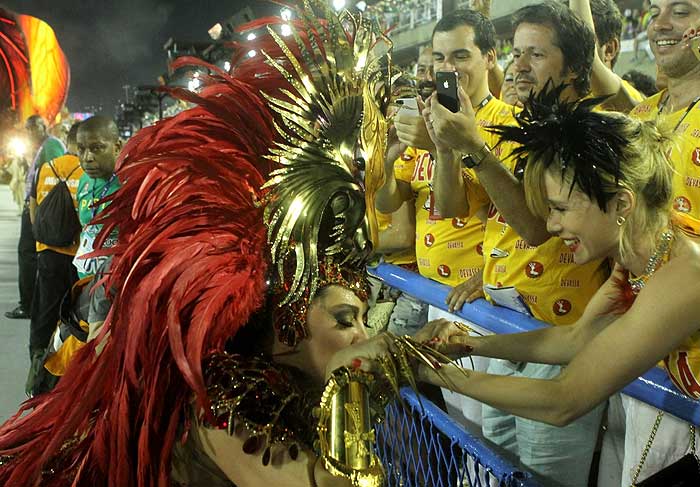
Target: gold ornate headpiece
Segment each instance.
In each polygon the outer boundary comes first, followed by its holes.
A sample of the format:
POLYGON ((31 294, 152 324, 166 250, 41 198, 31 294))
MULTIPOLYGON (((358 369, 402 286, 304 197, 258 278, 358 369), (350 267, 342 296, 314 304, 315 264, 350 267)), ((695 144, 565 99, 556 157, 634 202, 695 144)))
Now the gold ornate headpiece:
POLYGON ((262 188, 267 190, 263 200, 273 263, 286 292, 280 301, 281 306, 303 299, 312 299, 321 284, 320 265, 329 258, 346 268, 362 269, 371 252, 377 235, 374 213, 374 194, 382 183, 387 127, 385 115, 390 102, 392 79, 399 76, 393 70, 390 57, 391 43, 379 30, 378 25, 361 15, 355 16, 346 11, 337 16, 323 0, 305 0, 303 8, 297 8, 298 21, 290 23, 291 35, 283 39, 268 27, 269 33, 283 53, 282 57, 274 58, 264 52, 267 62, 279 71, 289 84, 289 89, 263 94, 278 117, 277 129, 281 138, 268 157, 281 165, 262 188), (364 184, 358 177, 364 168, 364 184))

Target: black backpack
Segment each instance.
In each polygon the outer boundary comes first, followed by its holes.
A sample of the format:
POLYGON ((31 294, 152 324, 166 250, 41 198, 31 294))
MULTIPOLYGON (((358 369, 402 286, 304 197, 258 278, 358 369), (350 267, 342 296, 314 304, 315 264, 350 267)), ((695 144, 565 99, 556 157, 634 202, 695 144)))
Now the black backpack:
POLYGON ((82 228, 74 204, 73 198, 67 185, 66 181, 78 167, 74 168, 65 180, 59 177, 52 164, 48 162, 49 166, 59 181, 49 192, 36 209, 34 221, 32 227, 35 240, 44 244, 56 247, 67 247, 73 244, 82 228))

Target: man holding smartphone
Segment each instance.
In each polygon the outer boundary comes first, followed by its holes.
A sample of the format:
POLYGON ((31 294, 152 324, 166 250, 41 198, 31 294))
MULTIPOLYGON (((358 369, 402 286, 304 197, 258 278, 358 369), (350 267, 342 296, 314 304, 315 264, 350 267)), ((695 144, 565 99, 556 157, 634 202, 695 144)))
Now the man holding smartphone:
MULTIPOLYGON (((491 201, 484 238, 484 272, 454 288, 447 300, 454 310, 480 294, 483 285, 492 301, 519 304, 517 309, 553 325, 570 325, 579 318, 589 300, 607 276, 603 262, 595 262, 581 266, 574 264, 570 250, 560 241, 551 240, 544 221, 530 213, 526 205, 519 171, 507 152, 494 153, 500 148, 484 137, 479 106, 463 81, 459 83, 460 112, 453 113, 440 104, 436 94, 427 101, 424 119, 434 145, 437 162, 434 182, 435 204, 446 217, 475 213, 468 195, 486 192, 491 201), (467 165, 479 179, 458 182, 458 175, 467 165)), ((526 104, 531 93, 541 91, 548 82, 567 85, 560 95, 570 101, 588 96, 595 43, 594 33, 565 6, 554 1, 522 8, 514 14, 514 59, 515 85, 519 100, 526 104)), ((559 428, 512 416, 484 405, 482 429, 486 437, 517 455, 525 466, 547 479, 551 485, 585 487, 596 442, 603 410, 602 406, 567 427, 559 428)), ((516 364, 492 360, 489 369, 490 373, 549 379, 559 374, 559 367, 539 364, 516 364)), ((441 66, 434 54, 435 71, 448 70, 453 66, 441 66)), ((434 44, 434 53, 440 51, 434 44)))
MULTIPOLYGON (((469 201, 469 208, 481 208, 481 214, 477 216, 468 213, 443 216, 439 205, 435 203, 434 176, 437 169, 434 157, 435 147, 429 136, 422 115, 401 109, 395 120, 396 132, 400 141, 409 147, 398 157, 387 157, 385 170, 387 181, 377 194, 377 209, 386 212, 394 211, 402 202, 407 201, 414 205, 416 214, 415 247, 418 269, 421 275, 450 286, 455 286, 474 275, 480 275, 484 264, 483 251, 484 223, 489 200, 485 192, 465 193, 466 182, 475 179, 473 171, 466 169, 456 171, 454 190, 469 201)), ((446 89, 442 83, 439 89, 451 94, 452 101, 457 101, 455 80, 465 88, 475 105, 481 106, 477 115, 482 136, 495 145, 498 138, 486 130, 488 125, 514 123, 512 107, 491 96, 488 86, 488 72, 495 64, 495 31, 490 21, 482 14, 469 10, 459 10, 446 15, 436 24, 432 39, 434 69, 447 73, 451 80, 446 89)), ((460 415, 476 427, 480 427, 481 404, 473 401, 452 397, 452 402, 459 403, 460 415)), ((486 371, 487 361, 476 359, 476 367, 486 371)), ((430 307, 431 319, 439 317, 440 310, 430 307)))
MULTIPOLYGON (((465 213, 444 218, 435 202, 433 187, 433 174, 436 169, 433 157, 434 149, 420 114, 401 110, 394 121, 398 139, 409 147, 395 161, 388 158, 386 167, 387 181, 377 194, 377 209, 387 214, 396 211, 404 201, 412 201, 416 210, 416 255, 419 272, 424 276, 448 285, 453 286, 480 272, 483 265, 482 249, 483 224, 480 219, 465 213)), ((459 80, 467 89, 477 104, 481 105, 480 113, 484 126, 496 123, 509 123, 513 120, 511 107, 491 96, 488 89, 487 71, 496 62, 495 49, 495 31, 490 21, 478 12, 461 10, 446 15, 437 23, 433 35, 433 62, 436 67, 447 63, 451 66, 460 65, 459 80)), ((484 219, 489 198, 482 192, 470 203, 473 208, 483 208, 484 219)), ((470 170, 459 171, 457 178, 461 181, 475 177, 470 170)), ((482 134, 495 144, 497 138, 482 128, 482 134)), ((454 82, 449 89, 456 89, 454 82)))

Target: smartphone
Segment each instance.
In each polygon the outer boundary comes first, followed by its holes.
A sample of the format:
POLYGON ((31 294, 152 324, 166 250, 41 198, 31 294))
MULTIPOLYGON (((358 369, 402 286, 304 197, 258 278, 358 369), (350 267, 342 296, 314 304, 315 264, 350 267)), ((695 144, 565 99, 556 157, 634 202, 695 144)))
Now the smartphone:
POLYGON ((452 112, 457 113, 460 109, 458 94, 458 74, 454 71, 439 71, 435 73, 436 85, 436 89, 438 98, 438 102, 452 112))
POLYGON ((400 106, 399 113, 403 114, 418 115, 418 109, 417 102, 415 98, 400 98, 396 100, 396 104, 400 106))

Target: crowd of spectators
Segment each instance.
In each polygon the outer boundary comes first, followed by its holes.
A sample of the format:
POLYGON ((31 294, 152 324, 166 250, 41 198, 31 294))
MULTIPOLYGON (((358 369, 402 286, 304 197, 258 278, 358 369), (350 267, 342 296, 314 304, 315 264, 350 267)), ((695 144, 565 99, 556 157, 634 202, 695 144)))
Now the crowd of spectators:
MULTIPOLYGON (((25 127, 33 156, 26 172, 25 192, 18 249, 19 274, 18 279, 20 301, 15 309, 5 312, 6 317, 12 319, 28 319, 30 323, 29 355, 30 365, 25 390, 30 396, 51 390, 68 356, 53 357, 72 332, 78 336, 89 331, 87 311, 74 313, 87 298, 92 280, 105 258, 91 255, 100 226, 89 224, 108 204, 107 197, 116 191, 119 185, 115 172, 115 163, 121 144, 116 124, 109 118, 98 116, 74 124, 67 133, 65 142, 49 134, 46 123, 39 115, 28 117, 25 127), (78 316, 73 330, 67 322, 69 316, 78 316), (58 202, 64 194, 68 201, 68 210, 58 202)), ((117 235, 110 235, 105 242, 105 247, 113 246, 117 235)))
MULTIPOLYGON (((431 41, 420 53, 416 80, 424 86, 425 62, 420 59, 432 52, 431 79, 440 71, 457 71, 460 81, 460 102, 467 115, 459 118, 438 105, 434 96, 422 98, 429 107, 422 112, 401 109, 394 120, 395 134, 386 162, 387 181, 378 194, 377 209, 385 214, 395 243, 400 236, 415 232, 415 263, 406 262, 406 250, 387 245, 384 259, 389 262, 400 253, 403 267, 415 267, 421 275, 452 287, 447 303, 452 310, 460 309, 464 303, 483 296, 494 304, 505 306, 561 328, 580 322, 589 302, 610 275, 610 259, 603 258, 579 260, 577 239, 551 239, 552 225, 530 211, 522 195, 522 162, 508 157, 514 147, 500 140, 488 127, 515 124, 513 106, 528 108, 530 95, 564 83, 560 102, 603 96, 602 108, 641 119, 669 113, 682 146, 674 161, 676 170, 673 193, 674 210, 698 218, 692 131, 697 131, 694 100, 698 93, 698 61, 692 53, 672 55, 653 43, 664 36, 689 37, 700 21, 700 9, 684 5, 683 22, 672 1, 645 2, 642 11, 621 13, 613 0, 572 0, 568 7, 550 2, 522 8, 513 16, 513 44, 496 40, 492 24, 481 13, 465 10, 446 14, 435 26, 431 41), (648 37, 657 56, 659 84, 636 70, 621 77, 613 72, 624 38, 633 38, 641 50, 648 37), (693 80, 685 93, 666 84, 665 77, 685 78, 690 70, 693 80), (512 59, 497 63, 505 48, 512 49, 512 59), (402 216, 408 203, 413 209, 413 221, 402 216)), ((485 437, 512 453, 521 463, 547 480, 547 485, 589 485, 589 470, 598 471, 594 456, 602 423, 627 434, 622 440, 607 434, 598 485, 629 485, 655 418, 640 402, 618 396, 591 405, 580 418, 551 426, 540 417, 505 413, 515 407, 492 407, 461 396, 455 401, 467 422, 477 422, 485 437), (611 444, 617 443, 618 450, 611 454, 611 444)), ((567 362, 513 358, 504 350, 489 352, 491 357, 503 357, 509 360, 475 360, 476 369, 496 375, 527 379, 558 379, 566 369, 554 364, 567 362)), ((657 434, 666 438, 655 459, 639 465, 643 477, 684 454, 688 427, 669 424, 657 434), (685 439, 671 442, 674 433, 685 439)), ((409 333, 440 312, 423 309, 419 300, 412 308, 414 321, 400 328, 392 316, 391 331, 409 333)), ((542 346, 523 337, 522 344, 530 349, 542 346)), ((697 384, 697 362, 687 367, 697 384)), ((400 295, 398 302, 415 301, 412 297, 400 295)), ((550 214, 564 211, 550 206, 550 214)))

